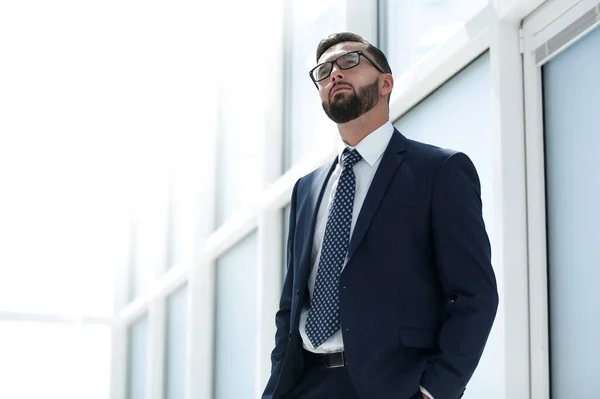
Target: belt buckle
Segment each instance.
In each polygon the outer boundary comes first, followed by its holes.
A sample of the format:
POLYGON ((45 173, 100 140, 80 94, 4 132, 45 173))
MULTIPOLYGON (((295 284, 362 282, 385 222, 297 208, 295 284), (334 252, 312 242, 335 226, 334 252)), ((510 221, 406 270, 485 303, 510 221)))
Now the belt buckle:
POLYGON ((331 365, 327 365, 324 367, 331 368, 337 368, 344 367, 345 365, 345 356, 343 350, 342 352, 338 352, 341 358, 341 363, 339 364, 331 365))

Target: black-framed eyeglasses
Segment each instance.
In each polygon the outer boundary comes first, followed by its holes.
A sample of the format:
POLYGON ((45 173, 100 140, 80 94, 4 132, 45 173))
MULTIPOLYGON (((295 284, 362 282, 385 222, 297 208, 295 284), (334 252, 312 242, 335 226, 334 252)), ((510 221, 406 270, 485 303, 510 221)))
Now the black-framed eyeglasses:
POLYGON ((368 55, 359 49, 358 51, 351 51, 340 56, 334 60, 319 64, 310 71, 309 74, 314 83, 318 88, 317 83, 328 78, 331 74, 334 62, 341 70, 347 70, 358 66, 360 62, 360 56, 362 56, 368 60, 372 65, 382 73, 386 73, 381 66, 368 55))

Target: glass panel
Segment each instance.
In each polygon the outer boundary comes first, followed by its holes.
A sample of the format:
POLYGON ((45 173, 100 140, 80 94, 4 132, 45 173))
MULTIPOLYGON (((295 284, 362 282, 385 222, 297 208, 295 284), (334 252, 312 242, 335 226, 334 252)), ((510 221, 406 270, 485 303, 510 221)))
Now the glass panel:
POLYGON ((463 26, 467 21, 488 4, 488 0, 418 0, 398 1, 388 0, 380 2, 381 13, 386 31, 382 41, 384 45, 382 49, 388 58, 394 76, 398 76, 415 64, 422 60, 430 51, 447 40, 463 26))
MULTIPOLYGON (((480 57, 397 121, 394 124, 404 135, 412 139, 442 147, 461 151, 467 154, 473 162, 480 178, 484 220, 490 240, 494 243, 493 186, 492 120, 492 103, 489 52, 480 57)), ((466 392, 465 397, 472 398, 490 397, 490 392, 502 392, 501 380, 496 377, 502 371, 497 360, 503 356, 503 339, 492 330, 483 356, 466 392)))
POLYGON ((252 233, 218 260, 216 267, 216 335, 215 379, 214 390, 216 399, 249 399, 255 397, 255 371, 257 362, 255 349, 257 334, 257 285, 258 273, 257 250, 257 233, 252 233))
POLYGON ((0 321, 0 372, 2 382, 0 386, 0 398, 15 399, 48 398, 75 399, 109 399, 110 382, 111 332, 109 327, 21 322, 0 321))
POLYGON ((254 207, 262 187, 263 169, 263 140, 265 128, 265 112, 267 105, 264 86, 270 83, 265 81, 265 68, 278 67, 265 64, 256 46, 241 44, 239 32, 257 32, 258 25, 256 19, 247 17, 259 12, 260 5, 255 2, 237 2, 234 7, 235 11, 227 10, 227 25, 236 27, 231 33, 219 36, 220 47, 228 50, 223 52, 226 56, 228 61, 218 62, 220 85, 219 96, 214 99, 219 102, 218 117, 218 147, 216 205, 216 227, 220 227, 228 220, 254 207), (235 61, 244 60, 242 65, 235 61))
MULTIPOLYGON (((228 117, 220 118, 223 126, 219 135, 219 158, 217 172, 217 228, 231 218, 252 207, 257 198, 260 186, 260 173, 261 159, 259 158, 261 141, 256 136, 261 134, 260 130, 249 128, 249 126, 259 126, 259 122, 253 123, 264 111, 259 103, 248 102, 245 96, 236 95, 232 88, 227 91, 226 87, 225 92, 230 91, 220 108, 221 112, 227 109, 234 109, 239 112, 228 117)), ((233 78, 229 83, 239 88, 239 82, 233 78)), ((251 59, 251 55, 245 56, 241 55, 240 58, 251 59)))
POLYGON ((316 64, 316 49, 319 42, 327 36, 333 33, 343 31, 345 26, 345 0, 304 0, 291 2, 286 17, 290 19, 287 24, 288 33, 286 63, 286 124, 284 140, 284 150, 283 169, 286 170, 312 151, 323 147, 323 145, 332 146, 337 135, 336 125, 328 119, 323 110, 318 92, 310 78, 308 73, 316 64))
POLYGON ((165 374, 165 399, 184 399, 186 390, 187 374, 186 362, 187 358, 188 309, 187 286, 180 289, 167 299, 166 330, 165 374))
POLYGON ((149 348, 148 335, 148 317, 146 316, 131 325, 128 332, 128 385, 127 399, 148 399, 148 352, 149 348))
POLYGON ((551 385, 553 398, 590 398, 598 396, 599 389, 593 382, 600 380, 600 369, 597 364, 600 347, 600 293, 597 286, 600 279, 600 247, 598 243, 598 227, 600 223, 600 171, 597 152, 600 145, 598 118, 598 105, 600 101, 600 51, 600 29, 596 29, 543 66, 545 129, 546 181, 547 193, 547 228, 550 308, 551 385))

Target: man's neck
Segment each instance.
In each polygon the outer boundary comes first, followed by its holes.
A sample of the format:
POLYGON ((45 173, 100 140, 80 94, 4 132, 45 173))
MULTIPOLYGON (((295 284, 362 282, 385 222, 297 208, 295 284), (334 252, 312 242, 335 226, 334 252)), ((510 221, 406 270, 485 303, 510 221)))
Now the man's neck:
POLYGON ((387 109, 383 112, 375 108, 370 111, 351 121, 343 124, 338 124, 338 130, 343 141, 350 146, 354 147, 367 136, 389 120, 387 109))

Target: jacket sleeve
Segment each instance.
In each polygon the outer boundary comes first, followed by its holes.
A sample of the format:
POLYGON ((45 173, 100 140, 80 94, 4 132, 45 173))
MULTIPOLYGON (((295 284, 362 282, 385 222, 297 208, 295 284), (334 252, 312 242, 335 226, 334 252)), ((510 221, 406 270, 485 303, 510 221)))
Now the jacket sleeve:
POLYGON ((294 268, 293 262, 294 256, 293 249, 294 237, 296 222, 296 201, 298 182, 295 185, 292 194, 290 208, 289 228, 287 244, 287 272, 285 277, 279 305, 279 309, 275 317, 276 328, 275 343, 275 347, 271 354, 271 374, 275 370, 277 363, 283 360, 289 343, 290 321, 293 288, 294 268))
POLYGON ((438 337, 438 352, 430 360, 422 377, 421 384, 435 399, 454 399, 461 396, 481 357, 496 315, 498 303, 497 285, 491 262, 491 250, 482 215, 482 205, 479 180, 475 167, 467 156, 461 153, 454 153, 446 158, 439 170, 433 186, 431 209, 431 223, 436 267, 445 298, 445 318, 438 337))

